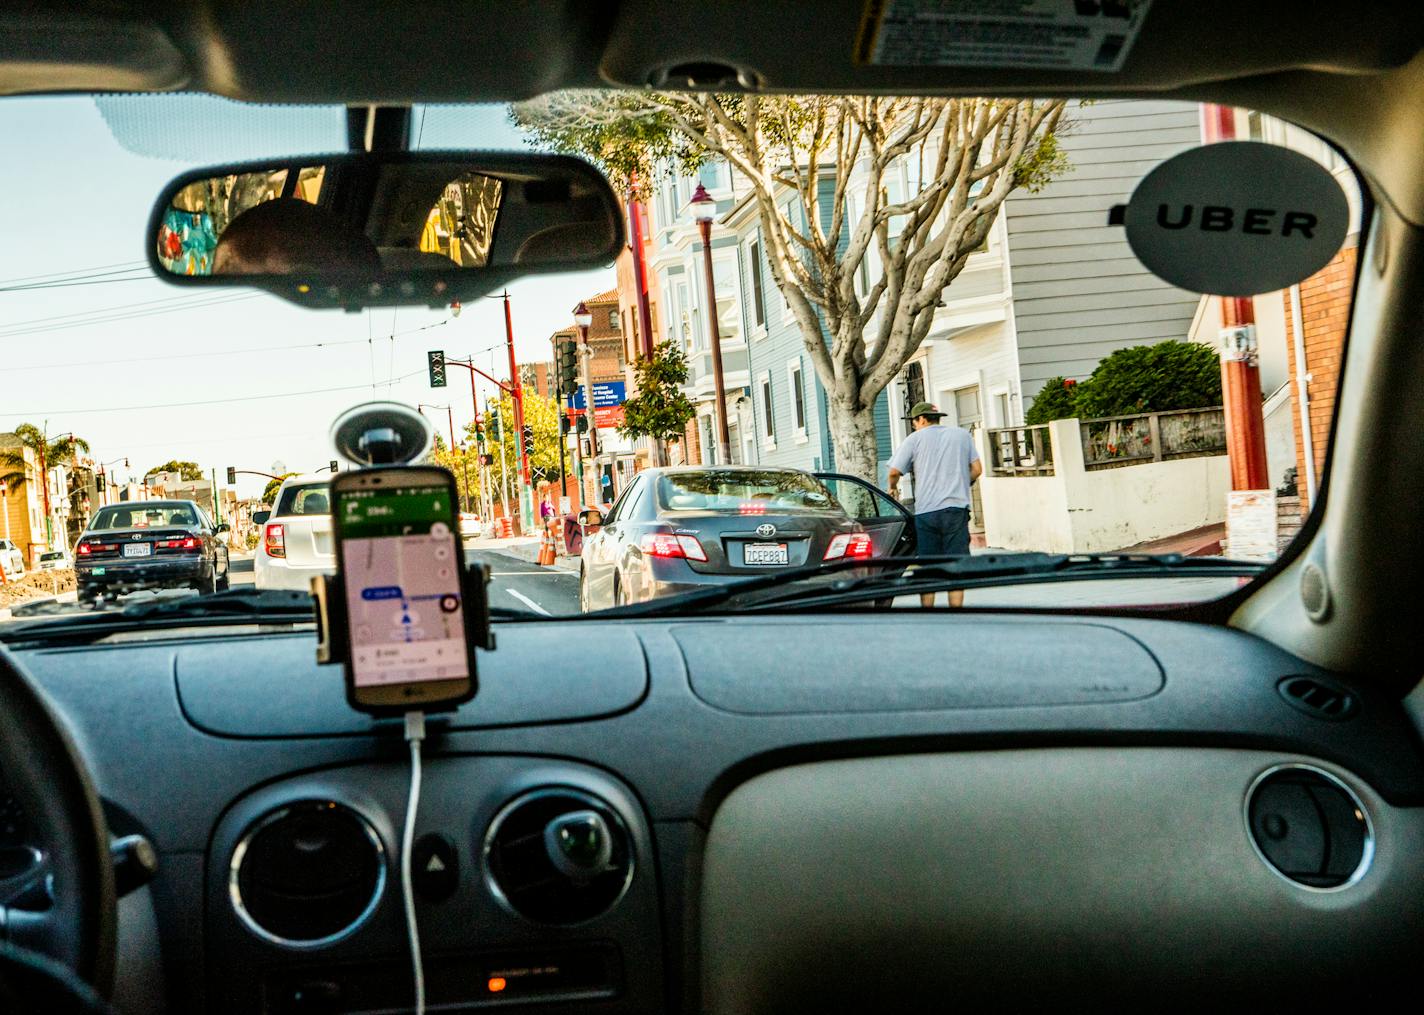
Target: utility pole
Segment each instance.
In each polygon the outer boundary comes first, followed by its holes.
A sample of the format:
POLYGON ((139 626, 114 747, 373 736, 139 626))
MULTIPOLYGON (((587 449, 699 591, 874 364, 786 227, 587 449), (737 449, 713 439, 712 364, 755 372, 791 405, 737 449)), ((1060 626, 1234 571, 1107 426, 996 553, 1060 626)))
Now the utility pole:
POLYGON ((580 354, 582 375, 585 397, 584 417, 589 437, 589 456, 594 463, 593 495, 589 496, 587 488, 583 485, 585 477, 580 476, 581 492, 589 503, 601 504, 599 478, 597 472, 597 464, 599 452, 597 434, 595 401, 591 367, 593 354, 588 342, 588 334, 592 321, 592 313, 582 301, 574 308, 574 319, 580 335, 580 354))
POLYGON ((523 392, 515 354, 510 300, 507 290, 502 294, 506 329, 506 337, 514 412, 514 425, 519 437, 518 454, 520 467, 519 499, 520 505, 521 533, 531 529, 533 511, 531 478, 529 456, 522 437, 524 429, 523 392))
POLYGON ((53 532, 49 491, 47 455, 47 422, 45 423, 39 448, 39 459, 43 506, 45 515, 46 533, 46 550, 53 549, 53 532))
POLYGON ((506 517, 509 517, 511 498, 509 480, 509 473, 503 437, 507 431, 506 423, 502 415, 502 402, 495 402, 495 410, 500 422, 500 438, 497 442, 500 450, 501 476, 503 487, 503 500, 506 517))
MULTIPOLYGON (((631 173, 627 198, 630 223, 630 248, 633 260, 640 340, 637 353, 641 358, 651 359, 654 354, 655 340, 652 330, 651 313, 647 282, 646 252, 643 240, 644 208, 638 194, 638 183, 636 175, 631 173)), ((655 467, 665 464, 665 452, 661 441, 653 437, 648 437, 651 456, 650 464, 655 467)))
MULTIPOLYGON (((1221 297, 1222 328, 1220 334, 1220 349, 1225 426, 1232 490, 1264 490, 1270 487, 1267 466, 1262 398, 1253 299, 1249 297, 1221 297)), ((1204 105, 1203 110, 1205 140, 1209 143, 1233 140, 1236 136, 1234 107, 1218 105, 1204 105)))
POLYGON ((216 471, 214 467, 210 472, 210 488, 212 493, 214 509, 214 519, 217 524, 221 524, 222 520, 218 488, 216 481, 216 471))
POLYGON ((699 182, 690 203, 700 230, 703 251, 707 309, 706 314, 710 336, 714 379, 715 413, 718 442, 717 464, 724 465, 730 463, 730 439, 717 308, 710 235, 712 221, 716 214, 716 202, 699 182))

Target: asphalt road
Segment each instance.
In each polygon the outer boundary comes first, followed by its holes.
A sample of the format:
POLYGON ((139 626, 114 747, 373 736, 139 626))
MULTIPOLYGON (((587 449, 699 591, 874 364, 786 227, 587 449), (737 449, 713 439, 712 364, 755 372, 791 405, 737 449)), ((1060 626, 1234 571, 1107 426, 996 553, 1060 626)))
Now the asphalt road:
POLYGON ((483 563, 492 569, 490 592, 490 607, 521 610, 538 614, 555 616, 579 613, 577 574, 552 568, 543 568, 499 551, 483 549, 466 550, 466 563, 483 563))

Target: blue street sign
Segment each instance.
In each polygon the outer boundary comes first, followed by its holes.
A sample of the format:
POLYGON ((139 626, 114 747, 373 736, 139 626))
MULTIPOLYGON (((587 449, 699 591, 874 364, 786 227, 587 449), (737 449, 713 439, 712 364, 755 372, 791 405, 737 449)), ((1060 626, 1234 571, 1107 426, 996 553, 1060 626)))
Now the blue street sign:
MULTIPOLYGON (((592 386, 595 408, 611 407, 623 404, 626 400, 626 383, 621 381, 614 382, 594 382, 592 386)), ((572 399, 572 409, 585 409, 585 390, 581 385, 572 399)))

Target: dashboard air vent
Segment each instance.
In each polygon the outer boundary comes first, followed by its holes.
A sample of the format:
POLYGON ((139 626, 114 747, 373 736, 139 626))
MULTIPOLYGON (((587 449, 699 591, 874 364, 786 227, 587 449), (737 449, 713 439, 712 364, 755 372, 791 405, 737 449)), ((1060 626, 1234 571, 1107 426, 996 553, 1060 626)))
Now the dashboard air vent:
POLYGON ((1363 805, 1354 792, 1335 776, 1311 766, 1291 764, 1274 767, 1257 778, 1247 795, 1248 834, 1261 857, 1273 870, 1295 884, 1318 891, 1340 890, 1360 880, 1368 869, 1374 852, 1373 834, 1363 805))
POLYGON ((492 892, 514 912, 536 923, 559 925, 579 924, 605 913, 615 905, 631 882, 633 858, 628 832, 615 811, 605 801, 581 791, 565 788, 546 788, 525 794, 508 803, 492 821, 484 842, 485 867, 492 892))
POLYGON ((1278 690, 1286 702, 1301 711, 1317 718, 1335 721, 1345 719, 1353 715, 1357 707, 1357 699, 1351 692, 1334 682, 1315 677, 1295 676, 1286 678, 1278 684, 1278 690))
POLYGON ((356 812, 333 801, 311 800, 290 804, 265 814, 245 832, 232 856, 228 889, 234 910, 250 931, 270 942, 296 948, 321 947, 352 934, 373 912, 385 887, 386 867, 382 842, 370 824, 356 812))

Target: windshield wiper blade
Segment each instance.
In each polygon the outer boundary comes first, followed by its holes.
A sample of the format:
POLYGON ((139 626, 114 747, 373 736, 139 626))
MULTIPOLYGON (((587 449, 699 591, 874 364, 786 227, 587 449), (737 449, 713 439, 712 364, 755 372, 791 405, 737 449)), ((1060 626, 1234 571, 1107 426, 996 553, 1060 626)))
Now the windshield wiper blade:
POLYGON ((1057 581, 1088 577, 1150 577, 1175 574, 1253 576, 1265 569, 1266 564, 1215 557, 1111 553, 1065 554, 1024 552, 979 554, 967 556, 877 558, 867 561, 842 561, 827 565, 797 568, 646 602, 596 612, 595 617, 620 617, 669 615, 714 607, 759 592, 842 571, 861 572, 872 568, 873 575, 852 574, 837 580, 804 586, 764 599, 754 599, 743 608, 760 608, 806 600, 855 600, 911 593, 988 586, 1015 578, 1057 581))
POLYGON ((243 587, 210 594, 167 598, 128 604, 117 611, 117 617, 134 618, 166 617, 251 616, 258 615, 280 617, 303 616, 314 617, 314 601, 308 592, 293 590, 257 589, 253 587, 243 587))
POLYGON ((1265 570, 1267 564, 1226 558, 1114 553, 1066 554, 1022 553, 917 560, 913 570, 902 569, 893 574, 880 574, 846 579, 823 586, 797 589, 748 603, 744 609, 759 610, 783 606, 832 605, 911 594, 1044 582, 1165 577, 1253 577, 1265 570))
POLYGON ((97 639, 109 634, 139 629, 155 622, 176 621, 189 624, 210 625, 235 622, 297 624, 315 620, 313 601, 307 592, 242 588, 201 596, 196 595, 131 603, 119 609, 67 613, 53 619, 36 619, 27 623, 0 625, 0 641, 17 641, 34 637, 46 639, 97 639))

